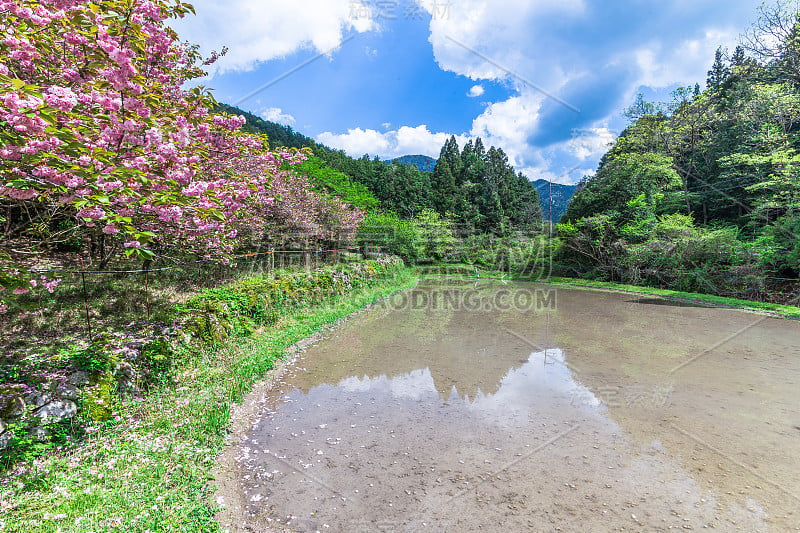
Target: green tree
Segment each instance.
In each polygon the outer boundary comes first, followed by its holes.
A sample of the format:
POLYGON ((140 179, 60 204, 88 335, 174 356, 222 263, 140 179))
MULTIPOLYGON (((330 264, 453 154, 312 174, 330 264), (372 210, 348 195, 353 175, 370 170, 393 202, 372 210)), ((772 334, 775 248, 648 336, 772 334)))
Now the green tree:
POLYGON ((730 75, 730 70, 728 67, 727 52, 721 47, 716 50, 714 63, 708 73, 707 82, 707 87, 713 91, 719 90, 727 80, 730 75))
POLYGON ((456 239, 452 229, 452 220, 439 214, 435 211, 427 209, 421 212, 417 218, 413 221, 420 236, 421 248, 421 257, 426 260, 441 261, 454 253, 456 246, 456 239))

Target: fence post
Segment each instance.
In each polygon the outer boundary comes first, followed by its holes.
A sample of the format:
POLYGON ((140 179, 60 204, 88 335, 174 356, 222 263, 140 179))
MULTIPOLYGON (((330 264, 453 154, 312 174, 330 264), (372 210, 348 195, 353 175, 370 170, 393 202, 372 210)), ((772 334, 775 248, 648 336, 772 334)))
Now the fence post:
POLYGON ((145 280, 145 291, 146 301, 147 321, 150 322, 151 316, 149 297, 149 292, 148 273, 149 265, 146 265, 144 274, 145 280))
POLYGON ((89 342, 92 343, 92 334, 90 318, 90 314, 88 302, 88 293, 86 287, 85 274, 84 270, 85 270, 83 258, 80 257, 82 286, 85 306, 87 329, 87 333, 89 338, 89 342))

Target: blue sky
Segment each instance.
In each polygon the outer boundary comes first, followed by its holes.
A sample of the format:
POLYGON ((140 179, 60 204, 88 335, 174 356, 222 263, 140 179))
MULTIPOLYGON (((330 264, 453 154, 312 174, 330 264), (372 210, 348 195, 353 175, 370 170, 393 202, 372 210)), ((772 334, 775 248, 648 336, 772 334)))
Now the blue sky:
POLYGON ((674 87, 704 82, 717 46, 733 47, 755 17, 760 0, 662 0, 362 0, 231 0, 225 3, 194 0, 198 14, 173 24, 183 38, 200 45, 203 52, 229 47, 204 84, 215 89, 217 99, 294 128, 319 141, 358 157, 366 153, 387 158, 411 154, 437 155, 445 139, 453 133, 463 142, 480 135, 486 143, 504 148, 515 167, 532 179, 545 178, 569 184, 594 171, 607 146, 627 124, 621 113, 641 91, 650 99, 667 100, 674 87))

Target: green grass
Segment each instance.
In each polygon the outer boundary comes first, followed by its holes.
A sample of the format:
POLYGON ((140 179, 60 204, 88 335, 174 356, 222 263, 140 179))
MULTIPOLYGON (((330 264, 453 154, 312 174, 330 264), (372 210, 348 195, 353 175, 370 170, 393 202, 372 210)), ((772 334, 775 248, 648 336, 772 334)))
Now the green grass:
MULTIPOLYGON (((704 303, 714 306, 734 308, 752 312, 768 314, 793 319, 800 319, 800 307, 775 303, 761 302, 697 293, 682 292, 673 290, 573 278, 559 277, 551 277, 533 278, 515 273, 511 273, 478 269, 480 279, 493 279, 515 281, 533 281, 543 283, 568 286, 594 290, 634 293, 651 295, 680 300, 704 303)), ((444 271, 442 275, 460 276, 471 279, 475 277, 475 267, 467 264, 446 264, 437 266, 444 271)), ((427 269, 418 269, 423 273, 427 269)))
POLYGON ((729 307, 748 311, 773 314, 788 318, 800 319, 800 307, 773 303, 759 302, 698 293, 693 293, 647 287, 638 286, 571 278, 552 277, 541 281, 546 283, 571 286, 598 290, 637 293, 711 304, 716 306, 729 307))
POLYGON ((417 280, 412 270, 404 269, 375 285, 319 305, 299 309, 281 319, 276 325, 249 338, 235 338, 214 348, 199 351, 179 370, 175 383, 152 392, 142 401, 131 401, 117 406, 118 416, 109 423, 90 428, 90 435, 84 442, 17 467, 0 478, 0 531, 25 532, 151 531, 212 532, 221 530, 213 518, 217 507, 209 500, 213 490, 213 480, 210 473, 216 457, 223 449, 232 404, 239 402, 258 380, 262 380, 295 343, 344 317, 390 294, 413 286, 417 280))

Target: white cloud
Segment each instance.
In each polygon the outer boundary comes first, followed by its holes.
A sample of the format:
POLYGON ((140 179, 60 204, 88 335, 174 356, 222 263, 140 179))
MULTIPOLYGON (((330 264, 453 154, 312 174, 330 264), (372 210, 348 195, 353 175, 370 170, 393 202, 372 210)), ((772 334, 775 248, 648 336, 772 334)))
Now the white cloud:
POLYGON ((345 134, 334 134, 330 132, 325 132, 317 136, 316 140, 321 143, 333 148, 344 150, 347 154, 353 157, 359 157, 365 154, 386 156, 391 154, 391 146, 389 132, 384 134, 372 129, 366 129, 356 128, 350 130, 345 134))
POLYGON ((617 136, 608 127, 609 123, 622 127, 621 110, 632 101, 643 86, 658 90, 676 85, 703 84, 718 46, 735 47, 737 37, 752 19, 760 0, 724 1, 667 0, 656 4, 631 0, 604 3, 578 0, 451 0, 446 16, 435 10, 442 0, 415 0, 431 14, 429 38, 437 64, 443 69, 476 81, 490 80, 508 84, 517 92, 504 101, 492 103, 474 121, 469 135, 484 137, 485 144, 503 147, 512 163, 532 178, 545 177, 563 183, 573 183, 589 173, 617 136), (566 101, 581 112, 571 112, 557 100, 566 101))
POLYGON ((302 48, 309 48, 321 53, 327 53, 340 45, 346 33, 353 32, 361 33, 376 29, 370 10, 366 3, 353 0, 296 0, 289 2, 282 0, 229 0, 225 2, 214 0, 193 0, 198 16, 189 15, 185 18, 172 24, 182 38, 201 45, 202 50, 206 55, 212 50, 218 51, 227 46, 230 52, 216 64, 216 72, 252 70, 259 63, 286 56, 302 48))
MULTIPOLYGON (((442 147, 451 135, 443 132, 435 133, 431 133, 425 124, 414 128, 406 126, 400 128, 396 133, 397 145, 397 155, 414 155, 419 154, 434 157, 438 157, 442 147)), ((460 143, 466 143, 467 138, 463 136, 456 136, 460 143)))
POLYGON ((574 156, 582 161, 592 158, 598 159, 610 149, 610 145, 615 142, 617 135, 606 127, 596 127, 577 130, 573 133, 573 137, 568 144, 570 150, 574 156))
MULTIPOLYGON (((704 81, 717 46, 732 46, 761 0, 722 1, 670 0, 655 4, 633 0, 603 3, 575 0, 410 0, 415 1, 431 14, 429 38, 437 64, 444 70, 468 77, 475 83, 466 96, 476 98, 485 95, 483 80, 502 81, 516 90, 508 99, 490 104, 458 139, 463 144, 469 137, 482 136, 486 144, 504 148, 514 166, 546 173, 548 168, 592 167, 613 138, 607 121, 633 98, 641 85, 659 89, 678 83, 686 85, 704 81), (583 112, 568 115, 544 91, 580 107, 583 112), (574 128, 585 128, 579 136, 569 139, 574 128)), ((175 25, 184 39, 201 43, 205 51, 230 46, 229 55, 220 61, 220 71, 250 70, 261 62, 283 57, 302 48, 325 53, 340 44, 347 35, 376 30, 381 17, 375 0, 230 0, 226 3, 196 0, 197 15, 175 25)), ((429 130, 428 126, 393 126, 387 122, 378 130, 355 128, 343 133, 324 132, 317 139, 356 156, 368 153, 389 157, 417 153, 435 157, 448 134, 429 130)), ((277 108, 277 116, 294 120, 277 108)), ((365 47, 365 53, 370 56, 376 49, 365 47)))
POLYGON ((260 117, 268 121, 274 122, 285 125, 294 125, 296 122, 295 118, 290 114, 286 114, 279 108, 272 107, 264 109, 260 114, 260 117))
POLYGON ((480 85, 474 85, 470 90, 468 94, 469 97, 474 98, 482 96, 485 92, 484 86, 480 85))
POLYGON ((530 180, 533 181, 540 179, 544 179, 551 182, 566 185, 576 185, 583 177, 594 175, 596 171, 593 169, 574 167, 563 172, 554 172, 551 166, 536 166, 532 167, 526 167, 518 170, 530 180))
MULTIPOLYGON (((609 144, 614 142, 616 135, 603 124, 598 124, 586 129, 576 131, 573 139, 539 150, 532 151, 527 141, 527 135, 536 123, 535 113, 529 112, 529 108, 536 108, 539 103, 534 96, 530 98, 514 97, 507 101, 494 104, 475 120, 470 134, 456 135, 460 146, 480 136, 486 146, 496 146, 505 150, 511 164, 531 180, 546 179, 557 183, 574 184, 584 176, 594 174, 593 159, 599 159, 607 150, 609 144), (562 171, 554 170, 554 162, 571 159, 579 162, 572 167, 562 171)), ((425 124, 416 127, 404 126, 398 129, 381 133, 372 129, 354 128, 342 134, 326 132, 316 137, 318 142, 337 149, 341 149, 353 157, 360 157, 365 154, 389 159, 407 155, 421 154, 436 158, 450 134, 442 132, 431 132, 425 124)))
MULTIPOLYGON (((398 129, 382 133, 372 129, 354 128, 343 134, 336 134, 329 132, 325 132, 319 135, 316 140, 321 143, 334 148, 343 150, 353 157, 359 157, 365 154, 376 155, 385 158, 393 158, 408 155, 426 155, 432 157, 438 157, 440 150, 451 134, 442 132, 432 133, 425 124, 416 127, 404 126, 398 129)), ((468 141, 468 137, 464 135, 455 136, 462 145, 468 141)))
MULTIPOLYGON (((527 140, 538 124, 537 111, 545 97, 537 94, 515 97, 490 105, 485 112, 475 119, 470 133, 455 135, 460 145, 481 136, 485 146, 496 146, 502 148, 509 158, 509 163, 531 179, 547 179, 560 183, 575 183, 585 175, 595 172, 592 168, 584 168, 587 164, 591 165, 605 153, 617 137, 604 123, 576 131, 572 139, 541 149, 533 149, 527 140), (572 160, 579 161, 574 168, 561 173, 552 170, 554 161, 572 160)), ((354 158, 367 154, 390 158, 406 155, 419 154, 438 157, 441 148, 451 134, 443 132, 431 132, 425 124, 415 127, 405 126, 384 133, 371 129, 354 128, 342 134, 326 132, 316 137, 318 142, 344 151, 354 158)))
MULTIPOLYGON (((533 37, 532 22, 539 18, 556 17, 561 21, 584 14, 586 6, 583 0, 481 0, 464 0, 452 2, 447 12, 442 12, 442 0, 416 0, 419 4, 431 14, 430 38, 436 61, 443 69, 475 79, 508 79, 507 69, 519 72, 521 67, 540 50, 527 49, 533 37), (493 60, 487 62, 483 55, 493 60)), ((551 75, 540 72, 540 79, 551 75)))
POLYGON ((638 49, 633 54, 634 60, 642 72, 637 84, 654 88, 659 88, 671 86, 675 84, 686 85, 693 84, 698 82, 704 85, 705 75, 713 60, 716 49, 721 46, 731 48, 735 47, 739 35, 741 31, 734 28, 722 29, 709 29, 701 36, 695 39, 687 39, 673 46, 667 46, 661 41, 653 42, 646 46, 638 49))
POLYGON ((539 120, 539 110, 544 98, 539 94, 529 92, 523 95, 511 97, 508 100, 491 104, 486 110, 473 121, 471 132, 472 137, 482 137, 486 145, 493 145, 503 148, 513 165, 518 166, 522 164, 526 153, 530 151, 528 139, 538 126, 539 120))

